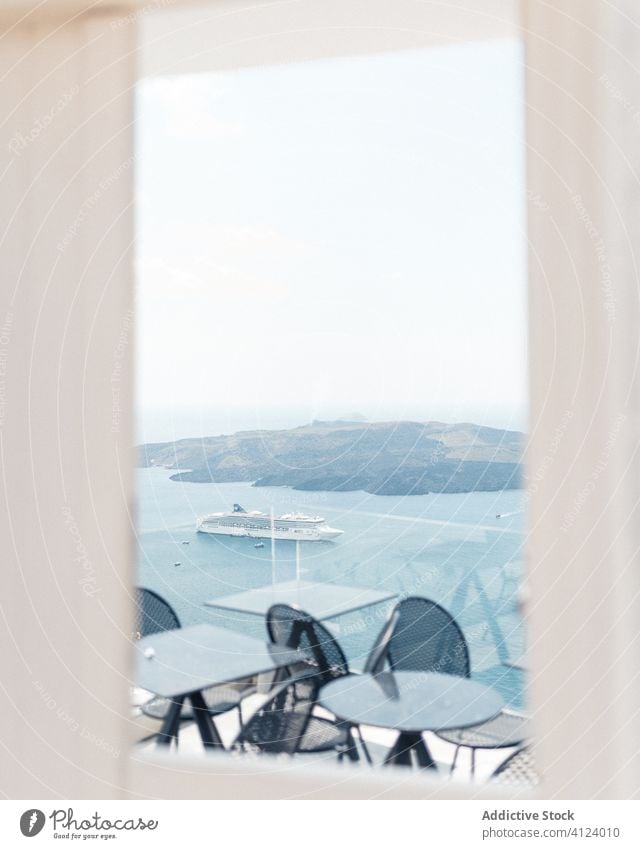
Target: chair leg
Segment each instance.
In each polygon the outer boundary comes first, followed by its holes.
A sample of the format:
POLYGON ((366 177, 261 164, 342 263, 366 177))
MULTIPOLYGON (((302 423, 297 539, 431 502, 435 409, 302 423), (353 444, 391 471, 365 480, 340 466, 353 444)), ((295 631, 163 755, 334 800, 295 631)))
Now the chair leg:
POLYGON ((370 754, 362 734, 361 729, 359 725, 355 725, 354 728, 356 729, 365 758, 370 766, 373 766, 373 761, 370 754))
POLYGON ((456 765, 459 752, 460 748, 460 746, 456 745, 456 746, 453 759, 451 765, 449 774, 451 778, 452 774, 453 775, 456 765))

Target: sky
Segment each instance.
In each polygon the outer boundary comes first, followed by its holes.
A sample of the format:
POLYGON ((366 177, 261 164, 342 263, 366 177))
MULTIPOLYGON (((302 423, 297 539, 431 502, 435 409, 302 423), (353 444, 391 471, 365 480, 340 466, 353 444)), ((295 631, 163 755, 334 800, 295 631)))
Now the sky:
POLYGON ((526 256, 522 53, 517 41, 499 41, 141 81, 137 93, 137 384, 139 440, 160 441, 264 427, 293 427, 317 419, 342 418, 357 413, 373 421, 396 419, 466 421, 524 430, 526 419, 526 256))

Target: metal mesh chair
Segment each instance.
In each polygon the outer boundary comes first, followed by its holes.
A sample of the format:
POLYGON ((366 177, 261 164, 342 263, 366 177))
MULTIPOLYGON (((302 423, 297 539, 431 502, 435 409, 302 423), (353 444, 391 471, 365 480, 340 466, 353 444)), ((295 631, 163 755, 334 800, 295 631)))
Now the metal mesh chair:
POLYGON ((357 753, 355 753, 354 745, 349 733, 349 729, 328 719, 311 714, 310 718, 298 750, 301 753, 318 753, 332 751, 337 751, 339 761, 346 755, 351 759, 357 760, 357 753))
POLYGON ((177 615, 171 606, 163 598, 153 591, 145 588, 136 588, 135 628, 135 638, 139 639, 152 634, 180 628, 180 622, 177 615))
POLYGON ((299 670, 313 673, 318 688, 332 680, 350 674, 348 663, 342 650, 337 641, 323 625, 306 612, 285 604, 275 604, 267 611, 267 628, 270 640, 274 643, 309 652, 310 660, 301 662, 299 670))
MULTIPOLYGON (((456 621, 446 610, 433 601, 420 597, 408 597, 396 605, 397 616, 393 633, 388 643, 387 656, 391 668, 443 673, 467 677, 471 674, 468 646, 463 633, 456 621)), ((455 769, 460 747, 471 748, 471 773, 475 774, 475 751, 479 748, 502 748, 522 744, 526 734, 526 716, 503 710, 496 718, 475 727, 437 733, 438 737, 456 746, 450 772, 455 769)))
POLYGON ((370 674, 376 674, 382 671, 386 661, 391 638, 396 628, 399 615, 397 605, 391 612, 386 623, 379 633, 369 654, 363 672, 370 674))
POLYGON ((527 736, 528 718, 524 715, 513 711, 503 710, 497 717, 480 725, 464 729, 453 730, 439 733, 442 738, 454 744, 487 748, 502 748, 506 746, 515 746, 522 742, 527 736))
POLYGON ((275 754, 284 753, 292 755, 298 750, 308 725, 314 701, 301 702, 295 695, 295 683, 287 682, 280 686, 257 713, 242 727, 238 736, 232 745, 230 750, 252 753, 265 752, 275 754))
MULTIPOLYGON (((139 639, 153 634, 182 627, 179 618, 169 603, 158 594, 148 588, 136 588, 135 638, 139 639)), ((216 686, 202 692, 208 709, 213 714, 221 714, 237 707, 241 718, 241 699, 255 690, 254 683, 247 681, 225 686, 216 686)), ((171 705, 171 700, 163 697, 155 697, 149 693, 149 700, 140 705, 140 709, 147 717, 163 721, 171 705)), ((185 707, 181 715, 181 722, 193 721, 193 715, 190 707, 185 707)))
POLYGON ((466 640, 457 622, 446 610, 436 603, 425 598, 412 596, 400 601, 396 607, 397 617, 395 627, 388 643, 387 656, 391 668, 395 670, 414 670, 443 673, 466 677, 470 676, 470 661, 466 640))
POLYGON ((312 716, 317 688, 311 688, 312 699, 301 700, 296 689, 296 681, 292 679, 280 684, 262 708, 243 726, 230 751, 256 754, 260 753, 281 754, 312 753, 336 751, 340 761, 345 755, 352 757, 353 742, 345 729, 327 719, 312 716))
POLYGON ((449 772, 453 773, 456 765, 460 747, 471 748, 471 775, 475 774, 475 755, 476 749, 496 749, 520 746, 528 738, 528 718, 523 714, 508 710, 503 710, 498 716, 480 725, 469 728, 438 732, 440 738, 456 746, 454 757, 449 772))
MULTIPOLYGON (((241 699, 255 690, 253 684, 247 684, 246 689, 242 685, 236 686, 216 686, 202 692, 205 703, 210 713, 214 715, 221 714, 237 708, 241 715, 241 699)), ((171 700, 164 697, 153 697, 150 701, 141 705, 140 709, 145 715, 153 719, 164 720, 171 705, 171 700)), ((194 719, 191 708, 189 705, 183 707, 180 719, 181 722, 191 721, 194 719)))
POLYGON ((504 760, 497 768, 491 776, 491 782, 521 789, 527 789, 539 784, 540 778, 536 770, 532 754, 528 748, 523 747, 504 760))
MULTIPOLYGON (((324 685, 335 679, 351 674, 346 658, 338 642, 326 628, 311 615, 300 609, 284 604, 275 604, 268 610, 266 620, 268 634, 271 642, 308 652, 309 658, 290 668, 285 672, 290 676, 294 697, 303 703, 315 702, 317 692, 324 685)), ((347 723, 337 723, 312 715, 299 750, 307 752, 318 752, 336 748, 341 758, 345 752, 353 761, 359 758, 352 738, 351 729, 356 728, 366 759, 371 763, 370 755, 358 727, 347 723)))

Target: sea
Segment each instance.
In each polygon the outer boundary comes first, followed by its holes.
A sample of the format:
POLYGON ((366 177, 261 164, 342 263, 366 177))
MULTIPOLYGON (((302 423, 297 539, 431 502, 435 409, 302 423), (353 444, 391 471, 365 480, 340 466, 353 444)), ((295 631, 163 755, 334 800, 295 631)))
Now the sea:
MULTIPOLYGON (((266 639, 263 616, 230 611, 205 604, 247 590, 298 579, 318 585, 339 585, 385 591, 399 598, 419 594, 444 606, 459 622, 470 648, 472 677, 499 689, 509 706, 518 709, 525 707, 526 674, 521 667, 527 637, 519 608, 526 516, 525 494, 522 490, 407 496, 382 496, 359 492, 301 492, 282 487, 255 487, 247 483, 183 483, 169 480, 174 472, 163 468, 145 468, 137 471, 138 585, 153 589, 172 603, 183 625, 209 623, 266 639), (195 532, 196 518, 212 512, 232 509, 234 502, 249 510, 296 512, 324 516, 329 524, 345 532, 335 541, 301 543, 297 563, 295 542, 276 541, 274 564, 269 540, 259 549, 253 539, 210 536, 195 532)), ((337 616, 324 622, 340 642, 354 672, 362 669, 370 649, 394 601, 384 601, 368 609, 337 616)))

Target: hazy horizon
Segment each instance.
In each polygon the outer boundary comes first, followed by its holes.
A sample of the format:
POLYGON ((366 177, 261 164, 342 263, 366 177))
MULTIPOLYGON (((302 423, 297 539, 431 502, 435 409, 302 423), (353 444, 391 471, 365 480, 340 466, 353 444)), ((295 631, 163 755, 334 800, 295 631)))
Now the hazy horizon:
POLYGON ((449 424, 471 423, 482 426, 513 431, 526 432, 526 419, 524 415, 518 417, 510 416, 506 410, 503 416, 497 414, 490 417, 460 414, 455 420, 437 415, 422 415, 416 410, 413 415, 408 411, 403 415, 382 414, 373 418, 356 409, 319 415, 306 419, 302 411, 284 410, 261 413, 253 418, 245 411, 183 410, 147 411, 144 420, 138 422, 138 433, 137 444, 177 441, 181 439, 211 437, 256 430, 283 430, 306 426, 315 421, 354 421, 361 420, 371 424, 383 422, 402 421, 424 422, 437 421, 449 424))

